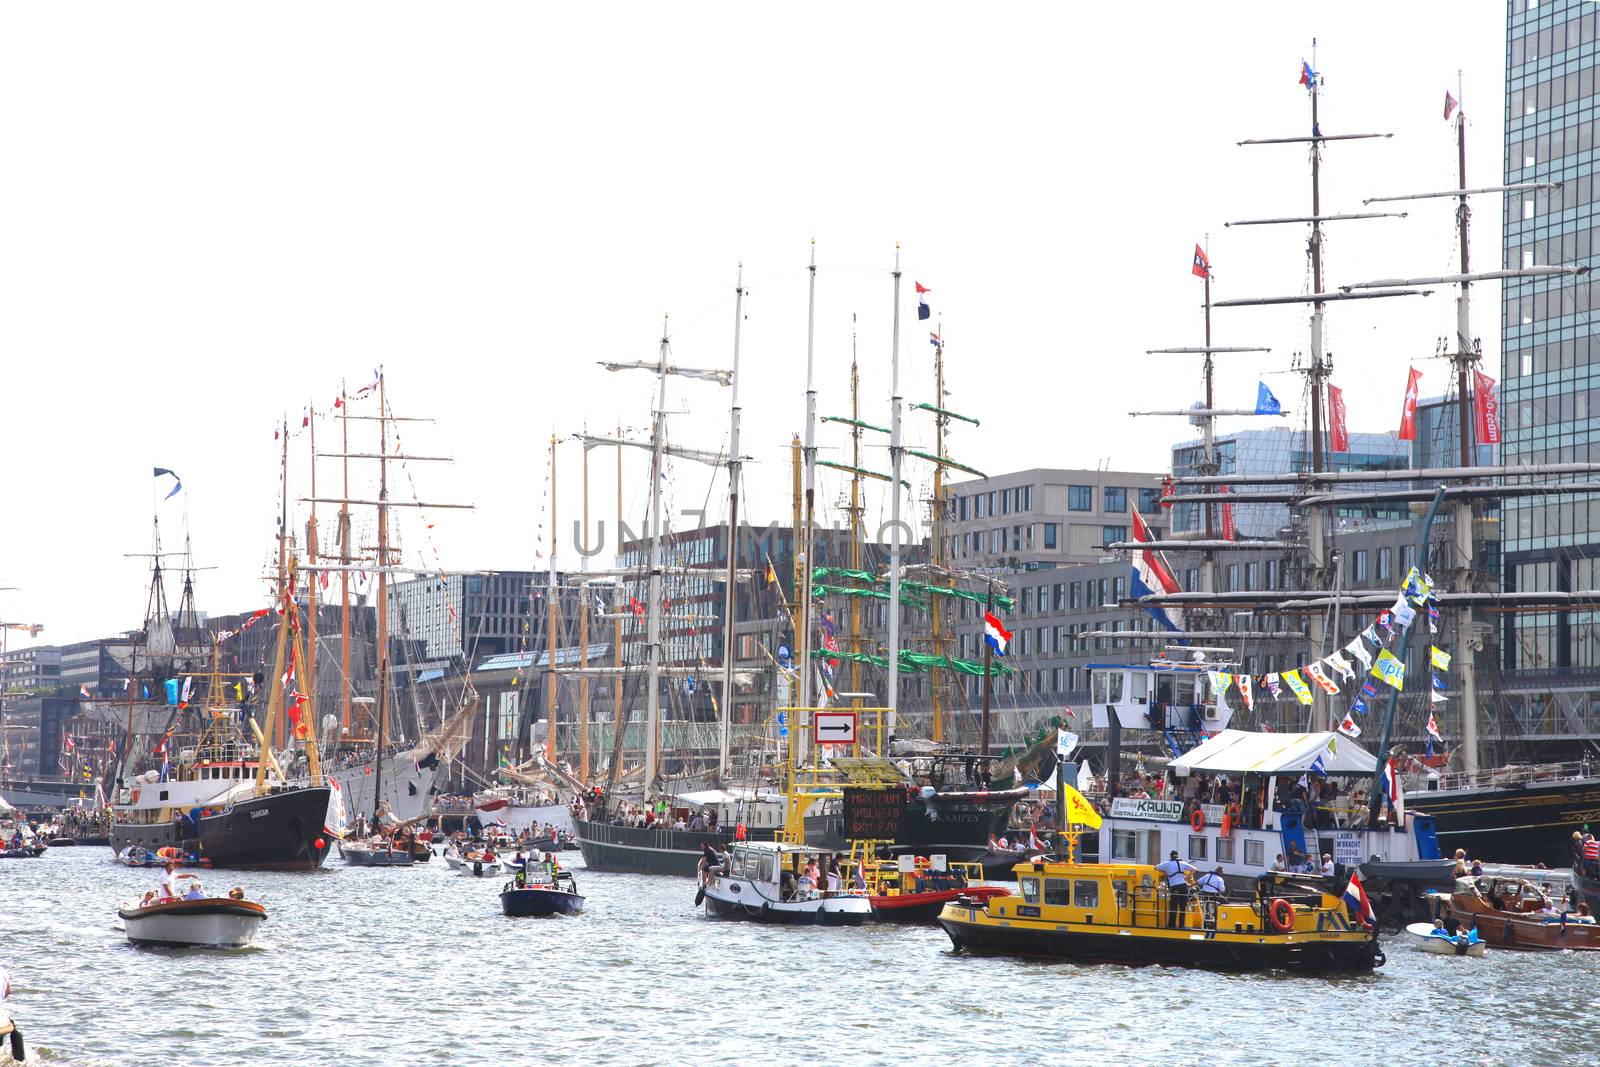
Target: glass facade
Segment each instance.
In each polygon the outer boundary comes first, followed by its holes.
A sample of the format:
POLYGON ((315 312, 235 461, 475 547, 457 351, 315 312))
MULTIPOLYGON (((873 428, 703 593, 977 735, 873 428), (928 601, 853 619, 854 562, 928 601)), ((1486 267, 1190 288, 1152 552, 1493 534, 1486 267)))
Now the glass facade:
MULTIPOLYGON (((1504 267, 1594 265, 1600 253, 1600 170, 1595 161, 1600 119, 1595 92, 1600 56, 1600 7, 1584 0, 1508 0, 1505 183, 1560 183, 1558 188, 1506 194, 1503 217, 1504 267)), ((1600 314, 1600 282, 1587 275, 1506 280, 1503 291, 1501 404, 1504 460, 1508 465, 1600 461, 1600 341, 1590 335, 1600 314)), ((1501 543, 1505 589, 1525 591, 1592 589, 1593 559, 1600 554, 1600 500, 1582 496, 1512 498, 1502 502, 1501 543)), ((1571 614, 1530 613, 1507 618, 1503 636, 1504 666, 1516 670, 1561 670, 1592 666, 1595 654, 1587 627, 1571 614)))

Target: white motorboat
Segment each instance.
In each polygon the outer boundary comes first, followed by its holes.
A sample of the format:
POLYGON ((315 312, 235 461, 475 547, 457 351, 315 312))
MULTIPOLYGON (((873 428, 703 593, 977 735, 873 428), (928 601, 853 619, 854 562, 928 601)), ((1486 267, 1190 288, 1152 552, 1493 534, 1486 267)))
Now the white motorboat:
POLYGON ((854 890, 827 891, 806 885, 801 873, 808 857, 826 858, 830 853, 812 847, 768 841, 738 843, 732 847, 727 864, 708 869, 695 903, 704 902, 707 916, 782 924, 859 925, 872 918, 872 905, 865 892, 854 890))
POLYGON ((1433 954, 1479 957, 1485 956, 1488 944, 1480 939, 1476 929, 1463 930, 1452 936, 1448 931, 1425 921, 1407 925, 1406 930, 1418 949, 1433 954))
POLYGON ((267 916, 264 905, 238 897, 144 901, 128 901, 119 910, 129 943, 140 946, 236 948, 248 946, 267 916))

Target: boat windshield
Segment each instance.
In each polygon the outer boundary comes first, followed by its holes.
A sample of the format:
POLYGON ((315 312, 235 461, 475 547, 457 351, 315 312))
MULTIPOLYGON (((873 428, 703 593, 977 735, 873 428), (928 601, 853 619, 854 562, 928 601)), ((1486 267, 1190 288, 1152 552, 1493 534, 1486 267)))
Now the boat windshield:
POLYGON ((1040 889, 1040 880, 1036 877, 1020 877, 1019 884, 1024 903, 1035 905, 1039 903, 1040 889))

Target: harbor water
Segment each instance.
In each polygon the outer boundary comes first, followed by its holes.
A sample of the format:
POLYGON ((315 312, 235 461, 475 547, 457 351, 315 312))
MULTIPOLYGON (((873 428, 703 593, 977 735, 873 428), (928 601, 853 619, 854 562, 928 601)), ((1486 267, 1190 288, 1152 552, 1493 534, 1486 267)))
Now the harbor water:
POLYGON ((0 959, 13 974, 12 1011, 41 1064, 301 1065, 565 1063, 569 1064, 1079 1062, 1266 1064, 1306 1058, 1349 1065, 1447 1060, 1476 1064, 1575 1063, 1593 1060, 1593 1018, 1600 1009, 1600 954, 1492 952, 1482 960, 1426 955, 1397 938, 1385 938, 1388 963, 1372 976, 1315 978, 956 957, 938 928, 875 926, 851 929, 780 928, 708 920, 695 910, 693 883, 673 879, 583 872, 577 853, 570 853, 588 909, 579 917, 512 920, 498 912, 499 879, 461 877, 438 860, 410 869, 347 869, 336 857, 319 873, 200 872, 213 892, 241 884, 270 911, 254 947, 238 952, 144 950, 128 946, 116 915, 117 904, 154 886, 159 872, 118 867, 104 848, 57 848, 40 859, 0 863, 0 959))

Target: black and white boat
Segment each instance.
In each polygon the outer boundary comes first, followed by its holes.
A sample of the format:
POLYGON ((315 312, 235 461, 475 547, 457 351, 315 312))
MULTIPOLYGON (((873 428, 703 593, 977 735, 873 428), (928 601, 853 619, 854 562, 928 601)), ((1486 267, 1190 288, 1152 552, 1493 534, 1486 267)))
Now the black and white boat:
POLYGON ((708 869, 697 897, 709 917, 791 925, 861 925, 873 915, 872 903, 864 890, 844 889, 831 891, 806 884, 801 874, 808 857, 826 858, 827 853, 804 846, 772 842, 747 842, 733 845, 726 864, 708 869))
POLYGON ((267 916, 264 905, 239 897, 232 897, 126 902, 119 910, 129 943, 137 946, 159 947, 243 948, 249 945, 267 916))

